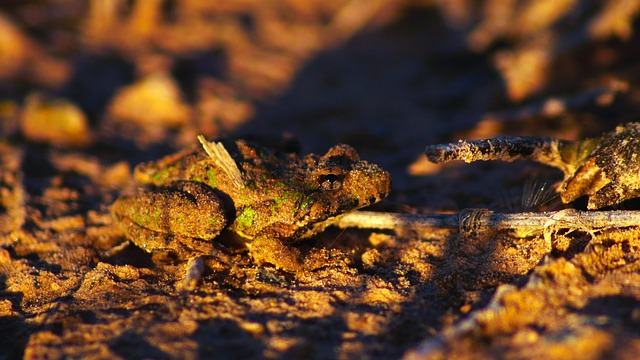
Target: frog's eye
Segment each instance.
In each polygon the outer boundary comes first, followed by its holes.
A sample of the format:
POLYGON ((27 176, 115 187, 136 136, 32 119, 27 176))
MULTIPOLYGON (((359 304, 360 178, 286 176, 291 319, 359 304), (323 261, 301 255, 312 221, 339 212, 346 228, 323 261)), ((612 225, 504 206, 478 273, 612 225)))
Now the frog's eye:
POLYGON ((320 187, 324 190, 334 191, 342 188, 343 177, 339 175, 330 173, 328 174, 319 175, 318 180, 320 187))

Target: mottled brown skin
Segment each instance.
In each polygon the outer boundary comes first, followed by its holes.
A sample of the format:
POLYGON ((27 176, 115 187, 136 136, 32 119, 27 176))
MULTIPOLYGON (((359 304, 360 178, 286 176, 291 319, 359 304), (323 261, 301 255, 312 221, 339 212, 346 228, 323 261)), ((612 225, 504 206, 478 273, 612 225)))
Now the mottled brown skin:
POLYGON ((604 134, 598 138, 575 141, 567 141, 550 138, 524 137, 502 137, 492 139, 433 145, 427 146, 425 153, 430 161, 440 163, 455 160, 462 160, 469 162, 480 160, 501 160, 505 161, 522 160, 531 160, 560 168, 565 174, 565 178, 558 190, 564 203, 569 203, 583 196, 588 196, 588 209, 593 210, 615 205, 627 200, 640 197, 640 159, 638 155, 640 151, 640 123, 628 123, 617 127, 615 131, 604 134))
POLYGON ((597 139, 588 139, 583 142, 593 142, 593 148, 586 157, 580 161, 575 172, 566 178, 560 188, 561 195, 564 202, 569 202, 585 195, 589 196, 588 209, 597 209, 617 204, 630 199, 640 197, 640 123, 629 123, 617 127, 614 131, 605 134, 597 139))
POLYGON ((240 171, 243 183, 239 186, 200 148, 183 151, 154 162, 139 165, 135 170, 135 180, 146 188, 131 196, 122 197, 113 205, 112 214, 128 239, 147 251, 168 250, 175 252, 182 259, 213 252, 213 240, 223 231, 232 232, 244 240, 253 258, 259 263, 267 262, 288 271, 296 271, 302 268, 299 251, 291 243, 315 234, 331 224, 335 218, 346 212, 370 205, 386 197, 390 189, 390 175, 377 166, 361 160, 354 149, 346 145, 333 146, 324 156, 311 154, 301 158, 295 154, 274 152, 243 140, 223 142, 225 147, 240 171))

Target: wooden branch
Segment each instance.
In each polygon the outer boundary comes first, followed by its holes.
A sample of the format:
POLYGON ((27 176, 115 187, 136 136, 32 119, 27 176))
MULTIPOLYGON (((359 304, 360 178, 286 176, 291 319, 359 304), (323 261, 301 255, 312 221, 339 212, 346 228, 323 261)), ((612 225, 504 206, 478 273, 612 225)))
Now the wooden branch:
POLYGON ((348 228, 352 227, 365 229, 394 230, 405 228, 420 230, 424 230, 440 228, 458 228, 471 225, 475 227, 483 227, 494 230, 502 230, 511 229, 533 233, 538 232, 543 233, 545 229, 554 228, 570 228, 590 231, 640 226, 640 211, 580 211, 571 209, 549 212, 499 213, 484 209, 468 209, 456 214, 409 214, 357 211, 349 213, 340 218, 335 225, 341 228, 348 228))

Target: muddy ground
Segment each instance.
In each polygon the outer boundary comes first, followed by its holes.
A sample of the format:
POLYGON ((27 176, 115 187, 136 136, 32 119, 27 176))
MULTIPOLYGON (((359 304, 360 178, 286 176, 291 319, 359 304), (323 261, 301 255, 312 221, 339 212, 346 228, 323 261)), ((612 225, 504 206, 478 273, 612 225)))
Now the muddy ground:
MULTIPOLYGON (((202 1, 8 1, 0 4, 0 358, 398 358, 421 359, 460 358, 634 358, 640 350, 640 237, 636 228, 586 230, 568 225, 550 235, 473 228, 381 231, 332 228, 297 245, 306 257, 325 264, 313 271, 293 274, 253 262, 245 249, 222 245, 206 261, 207 267, 195 291, 180 287, 185 265, 146 252, 126 241, 113 225, 108 208, 120 194, 134 189, 132 168, 196 143, 196 135, 254 137, 290 143, 296 138, 303 153, 324 153, 332 144, 347 143, 392 174, 393 188, 389 198, 367 210, 407 213, 457 213, 473 207, 512 212, 586 208, 584 198, 570 204, 522 204, 521 193, 530 198, 538 192, 526 184, 559 183, 561 172, 532 162, 430 165, 421 153, 427 144, 508 135, 541 135, 573 140, 596 135, 636 118, 640 111, 640 69, 639 4, 622 1, 304 1, 300 0, 212 2, 202 1)), ((634 211, 632 201, 618 207, 634 211)))

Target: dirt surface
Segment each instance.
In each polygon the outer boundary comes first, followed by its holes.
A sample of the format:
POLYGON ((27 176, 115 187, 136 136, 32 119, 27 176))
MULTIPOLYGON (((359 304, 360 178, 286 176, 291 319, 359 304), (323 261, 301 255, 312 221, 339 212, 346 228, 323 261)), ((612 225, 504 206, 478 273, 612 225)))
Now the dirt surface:
MULTIPOLYGON (((570 224, 550 235, 476 228, 472 220, 458 229, 376 231, 332 228, 295 246, 318 267, 312 271, 288 273, 267 264, 256 265, 245 249, 221 243, 207 259, 203 277, 193 292, 180 288, 186 264, 146 252, 126 240, 113 224, 108 210, 118 196, 135 188, 131 171, 137 165, 197 144, 196 135, 247 137, 282 147, 322 154, 335 144, 348 143, 363 157, 392 173, 392 195, 368 210, 408 213, 463 213, 472 207, 499 211, 541 211, 565 207, 586 210, 585 198, 568 205, 530 201, 542 191, 530 182, 559 184, 561 171, 529 162, 431 165, 422 154, 426 144, 509 135, 538 135, 574 140, 597 135, 635 119, 640 109, 640 68, 639 5, 632 1, 394 1, 300 0, 211 2, 207 1, 6 1, 0 2, 0 358, 394 358, 423 359, 460 358, 634 358, 640 349, 640 239, 637 228, 586 230, 570 224)), ((631 211, 639 205, 631 200, 618 206, 631 211)))

